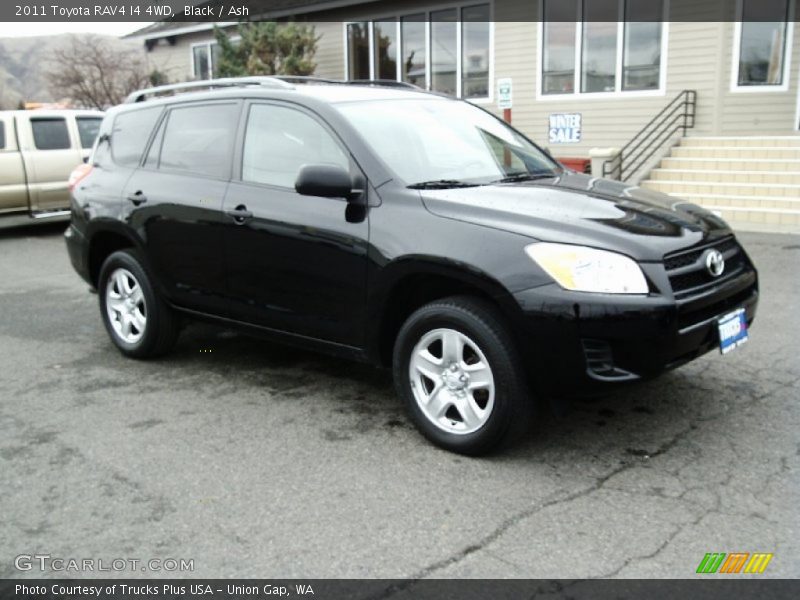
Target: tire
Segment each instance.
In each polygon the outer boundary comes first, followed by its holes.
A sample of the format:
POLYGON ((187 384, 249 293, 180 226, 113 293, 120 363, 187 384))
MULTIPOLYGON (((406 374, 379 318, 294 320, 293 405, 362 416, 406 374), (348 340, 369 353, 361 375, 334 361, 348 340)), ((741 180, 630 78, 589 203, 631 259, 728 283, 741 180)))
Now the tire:
POLYGON ((108 256, 101 267, 98 285, 98 292, 101 316, 111 340, 124 355, 135 358, 150 358, 159 356, 169 351, 175 344, 179 330, 178 320, 172 309, 158 296, 152 284, 152 279, 135 249, 127 249, 114 252, 108 256))
POLYGON ((413 421, 422 434, 438 446, 457 453, 476 456, 511 444, 528 431, 535 412, 535 403, 529 392, 527 379, 510 331, 501 313, 492 305, 482 300, 466 296, 456 296, 433 302, 415 311, 401 327, 394 345, 393 368, 396 391, 404 402, 413 421))

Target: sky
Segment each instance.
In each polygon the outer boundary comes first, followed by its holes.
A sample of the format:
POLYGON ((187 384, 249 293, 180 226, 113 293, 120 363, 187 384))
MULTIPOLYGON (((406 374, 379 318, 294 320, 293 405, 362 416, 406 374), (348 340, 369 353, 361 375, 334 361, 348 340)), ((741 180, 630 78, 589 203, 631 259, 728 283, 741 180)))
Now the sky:
POLYGON ((0 22, 0 37, 21 37, 30 36, 53 35, 64 33, 93 33, 119 36, 127 34, 151 24, 147 22, 24 22, 0 22))

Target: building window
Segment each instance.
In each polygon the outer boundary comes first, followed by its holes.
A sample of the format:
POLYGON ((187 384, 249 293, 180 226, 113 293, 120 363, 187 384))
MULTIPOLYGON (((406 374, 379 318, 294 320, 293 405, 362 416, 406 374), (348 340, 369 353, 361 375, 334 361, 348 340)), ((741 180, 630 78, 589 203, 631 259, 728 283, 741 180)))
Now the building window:
POLYGON ((466 98, 490 98, 491 13, 489 4, 476 4, 401 16, 397 19, 351 23, 346 24, 346 71, 348 79, 387 79, 403 81, 423 88, 466 98))
POLYGON ((490 31, 485 25, 491 20, 490 12, 488 4, 463 8, 462 15, 462 94, 464 98, 489 97, 489 85, 490 31))
POLYGON ((396 21, 383 21, 373 23, 375 73, 377 79, 385 79, 396 80, 398 76, 398 27, 396 21))
POLYGON ((216 42, 209 42, 207 43, 196 44, 192 46, 192 71, 194 79, 199 80, 211 79, 216 77, 218 68, 220 48, 216 42))
POLYGON ((348 62, 348 79, 370 79, 370 65, 368 24, 363 22, 361 23, 351 23, 347 25, 347 41, 349 61, 348 62))
POLYGON ((425 88, 427 79, 427 53, 425 13, 421 14, 408 16, 401 19, 401 34, 402 62, 401 80, 405 82, 425 88))
POLYGON ((583 93, 587 94, 655 90, 661 88, 662 62, 663 21, 666 0, 543 0, 541 93, 545 95, 583 93))
POLYGON ((762 86, 783 86, 785 77, 784 68, 788 45, 787 41, 789 17, 789 0, 742 0, 741 24, 738 28, 737 78, 736 82, 738 87, 762 86))

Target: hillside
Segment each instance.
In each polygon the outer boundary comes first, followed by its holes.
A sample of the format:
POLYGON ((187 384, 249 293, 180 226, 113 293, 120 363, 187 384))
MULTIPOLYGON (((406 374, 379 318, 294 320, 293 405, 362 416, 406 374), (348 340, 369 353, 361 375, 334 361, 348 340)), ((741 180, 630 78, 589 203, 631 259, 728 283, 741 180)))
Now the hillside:
MULTIPOLYGON (((48 87, 47 72, 51 67, 49 62, 53 52, 69 43, 70 34, 63 35, 51 36, 8 38, 0 38, 0 109, 16 108, 21 100, 49 102, 59 100, 48 87)), ((131 47, 132 42, 123 41, 116 38, 105 36, 116 45, 131 47)))

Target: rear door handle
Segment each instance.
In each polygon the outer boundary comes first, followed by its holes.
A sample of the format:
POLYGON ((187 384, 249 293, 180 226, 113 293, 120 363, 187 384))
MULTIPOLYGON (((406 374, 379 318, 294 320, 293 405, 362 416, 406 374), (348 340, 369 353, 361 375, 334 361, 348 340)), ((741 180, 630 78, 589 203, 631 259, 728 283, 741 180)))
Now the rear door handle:
POLYGON ((133 194, 128 196, 127 199, 131 202, 136 206, 138 206, 146 202, 147 202, 147 198, 142 191, 138 191, 133 194))
POLYGON ((249 211, 245 205, 238 205, 232 210, 225 211, 228 216, 232 217, 234 221, 238 224, 242 224, 254 216, 251 211, 249 211))

